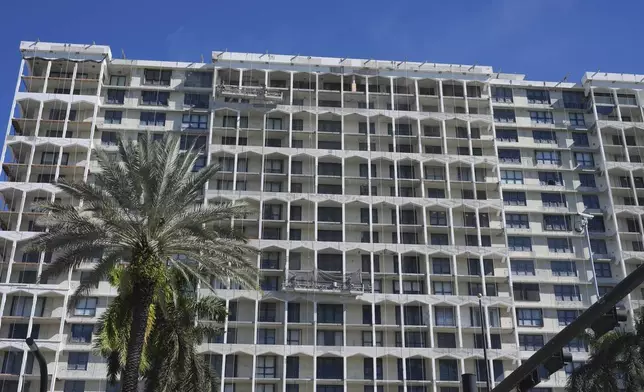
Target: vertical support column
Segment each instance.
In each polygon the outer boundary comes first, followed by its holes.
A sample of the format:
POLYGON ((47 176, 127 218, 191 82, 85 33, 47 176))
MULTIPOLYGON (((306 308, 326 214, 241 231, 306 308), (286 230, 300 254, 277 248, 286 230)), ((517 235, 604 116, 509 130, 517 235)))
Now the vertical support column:
MULTIPOLYGON (((505 214, 505 205, 503 201, 503 185, 501 181, 501 175, 500 166, 498 163, 498 148, 496 136, 495 122, 493 116, 493 106, 491 86, 488 82, 486 87, 488 91, 488 103, 490 110, 489 120, 490 120, 493 138, 492 139, 496 164, 495 166, 498 184, 498 189, 501 202, 500 211, 502 224, 504 225, 506 221, 505 214)), ((510 311, 514 328, 514 333, 515 343, 518 347, 519 342, 517 326, 516 309, 513 296, 510 289, 511 304, 510 305, 510 311)), ((510 288, 512 287, 513 283, 510 258, 506 252, 505 258, 508 274, 508 283, 510 288)), ((507 233, 505 230, 503 234, 505 249, 508 250, 507 233)))
POLYGON ((21 223, 22 223, 22 219, 24 215, 24 209, 26 202, 27 193, 24 191, 19 191, 20 193, 20 199, 16 224, 16 231, 20 231, 21 223))
MULTIPOLYGON (((340 105, 341 111, 340 115, 341 121, 341 131, 340 135, 341 139, 341 150, 344 151, 345 141, 344 142, 345 122, 344 97, 344 76, 342 73, 340 76, 341 80, 340 84, 341 102, 341 107, 340 105)), ((346 390, 346 386, 345 384, 345 388, 346 390)))
POLYGON ((7 145, 7 141, 11 133, 12 121, 16 107, 16 96, 20 89, 21 81, 26 61, 25 62, 24 57, 21 61, 18 74, 17 81, 15 86, 14 95, 11 106, 5 134, 5 137, 2 149, 2 153, 0 158, 0 162, 5 162, 7 145))
MULTIPOLYGON (((600 152, 602 159, 602 165, 605 169, 606 155, 601 130, 599 123, 599 119, 596 106, 596 101, 594 93, 594 89, 591 85, 590 90, 590 96, 597 133, 600 152)), ((627 273, 625 263, 623 259, 623 250, 619 233, 618 224, 616 213, 612 209, 612 218, 615 229, 616 237, 616 241, 618 254, 617 258, 619 261, 623 276, 627 276, 627 273)), ((610 180, 608 177, 608 173, 606 170, 607 192, 608 190, 609 204, 613 207, 615 204, 611 187, 610 180)), ((627 294, 627 300, 629 304, 628 309, 628 313, 633 326, 635 321, 633 308, 632 310, 631 294, 627 294)))
POLYGON ((293 87, 294 77, 295 71, 290 71, 289 74, 289 100, 288 104, 292 106, 293 104, 293 98, 294 92, 293 87))
MULTIPOLYGON (((315 106, 315 124, 312 124, 312 128, 314 131, 314 144, 313 149, 317 149, 319 142, 318 138, 319 134, 318 130, 319 116, 319 74, 315 72, 315 103, 311 106, 315 106)), ((317 175, 316 178, 316 185, 315 192, 317 192, 317 175)), ((316 168, 317 166, 317 156, 316 158, 316 168)), ((310 79, 310 74, 309 77, 310 79)))

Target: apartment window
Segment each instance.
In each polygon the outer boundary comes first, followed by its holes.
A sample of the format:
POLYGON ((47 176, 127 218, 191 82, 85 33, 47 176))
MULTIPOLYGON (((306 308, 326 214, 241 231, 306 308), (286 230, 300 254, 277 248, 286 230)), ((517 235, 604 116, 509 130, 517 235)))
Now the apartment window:
POLYGON ((436 326, 455 326, 454 308, 450 307, 438 307, 438 306, 434 308, 435 312, 435 320, 436 326))
POLYGON ((511 88, 503 87, 492 87, 492 97, 495 102, 510 103, 514 102, 513 101, 513 95, 512 90, 511 88))
POLYGON ((273 329, 260 328, 259 330, 258 328, 258 343, 261 344, 276 344, 276 331, 277 330, 273 329))
POLYGON ((164 126, 166 121, 166 113, 145 112, 141 112, 140 117, 140 125, 145 126, 164 126))
POLYGON ((433 258, 432 262, 433 270, 433 274, 439 274, 450 275, 451 271, 450 260, 446 258, 433 258))
POLYGON ((560 193, 541 193, 541 200, 544 207, 566 207, 566 198, 564 194, 560 193))
POLYGON ((286 378, 299 378, 299 357, 295 356, 288 356, 286 359, 286 378))
POLYGON ((297 329, 289 329, 287 332, 287 344, 292 345, 300 345, 301 343, 301 330, 297 329))
POLYGON ((212 73, 208 72, 197 72, 191 71, 186 73, 184 84, 185 87, 210 88, 212 87, 212 73))
POLYGON ((573 322, 578 316, 579 312, 576 310, 557 310, 558 325, 561 326, 566 326, 573 322))
MULTIPOLYGON (((58 158, 58 153, 52 152, 42 152, 41 157, 40 164, 53 165, 57 164, 58 158)), ((64 163, 62 164, 66 164, 68 159, 69 155, 68 153, 64 153, 63 158, 64 163)))
POLYGON ((606 262, 595 262, 595 276, 598 278, 611 278, 612 276, 611 266, 610 263, 606 262))
MULTIPOLYGON (((28 324, 21 324, 13 323, 9 325, 9 330, 8 339, 26 339, 27 337, 28 324)), ((35 324, 33 327, 31 337, 38 339, 39 325, 35 324)))
POLYGON ((598 195, 585 194, 583 195, 582 196, 582 200, 586 209, 598 209, 600 208, 600 204, 599 197, 598 195))
POLYGON ((110 78, 109 85, 114 86, 126 86, 127 77, 123 75, 111 75, 110 78))
POLYGON ((432 282, 433 294, 438 295, 453 295, 453 291, 452 282, 448 282, 434 281, 436 282, 432 282))
POLYGON ((264 184, 264 191, 269 192, 282 192, 282 184, 281 182, 269 181, 265 181, 264 184))
POLYGON ((172 74, 171 70, 146 69, 144 69, 144 84, 161 85, 169 86, 172 74))
MULTIPOLYGON (((191 135, 181 135, 180 140, 179 148, 183 150, 187 150, 191 148, 197 150, 205 148, 207 140, 205 136, 191 135)), ((240 162, 241 164, 241 159, 240 162)))
POLYGON ((518 134, 517 130, 505 129, 497 129, 496 132, 496 138, 498 141, 507 142, 518 142, 518 134))
POLYGON ((430 211, 429 213, 430 221, 430 225, 435 226, 447 226, 447 217, 446 212, 442 211, 430 211))
POLYGON ((436 343, 438 348, 456 348, 456 338, 455 334, 451 333, 437 333, 436 336, 436 343))
POLYGON ((85 381, 75 380, 65 380, 64 382, 64 386, 63 391, 66 392, 84 392, 85 390, 85 381))
POLYGON ((182 114, 182 127, 190 129, 207 129, 208 125, 208 115, 204 114, 182 114))
MULTIPOLYGON (((407 331, 405 334, 405 347, 423 348, 427 348, 426 335, 424 332, 407 331)), ((395 338, 396 340, 396 347, 402 347, 402 336, 400 332, 396 332, 395 338)))
POLYGON ((501 179, 502 183, 507 184, 523 184, 523 174, 521 171, 509 170, 501 170, 501 179))
POLYGON ((563 178, 560 172, 538 172, 538 174, 540 185, 544 185, 553 186, 559 185, 559 186, 563 185, 563 178))
POLYGON ((169 98, 169 92, 153 91, 141 91, 141 102, 143 105, 162 106, 167 106, 169 98))
POLYGON ((522 276, 535 276, 534 260, 511 260, 511 271, 513 275, 522 276))
POLYGON ((441 198, 441 199, 445 198, 445 190, 443 189, 429 188, 427 188, 427 195, 426 193, 427 198, 441 198))
POLYGON ((544 343, 544 339, 543 335, 535 335, 519 334, 519 346, 522 351, 536 351, 543 347, 544 343))
POLYGON ((439 234, 433 233, 432 235, 431 233, 430 241, 432 245, 448 245, 449 243, 449 239, 447 234, 439 234))
MULTIPOLYGON (((372 310, 371 305, 363 305, 362 308, 363 324, 371 325, 372 323, 372 310)), ((374 320, 375 320, 375 324, 381 324, 381 310, 380 305, 375 305, 375 312, 373 316, 374 320)))
POLYGON ((579 287, 575 285, 554 285, 554 291, 556 300, 563 301, 580 301, 581 299, 579 287))
POLYGON ((506 216, 506 227, 511 228, 522 228, 529 229, 529 219, 527 214, 523 214, 507 213, 506 216))
POLYGON ((289 234, 289 239, 292 240, 301 240, 302 236, 302 232, 301 229, 290 229, 289 234))
POLYGON ((94 325, 90 324, 72 324, 71 328, 70 341, 73 343, 90 343, 92 339, 92 335, 94 327, 94 325))
POLYGON ((338 304, 318 304, 317 308, 318 320, 319 323, 330 323, 341 324, 343 321, 343 306, 338 304))
POLYGON ((605 232, 605 226, 603 217, 599 216, 597 216, 588 221, 588 227, 589 232, 593 232, 600 233, 605 232))
POLYGON ((501 162, 508 163, 520 163, 521 159, 520 150, 516 149, 499 149, 498 152, 498 157, 501 162))
MULTIPOLYGON (((343 377, 343 371, 344 367, 343 362, 343 358, 331 357, 317 357, 317 367, 316 372, 317 378, 322 379, 332 379, 341 380, 343 377)), ((324 392, 342 392, 343 390, 342 384, 338 386, 333 386, 333 389, 328 389, 324 392)), ((317 392, 320 392, 319 388, 317 392)), ((318 384, 318 389, 320 386, 318 384)))
POLYGON ((257 378, 276 378, 276 356, 258 356, 256 359, 257 363, 256 364, 256 370, 255 374, 257 378))
POLYGON ((459 379, 457 360, 453 359, 438 359, 439 375, 439 381, 458 381, 459 379))
POLYGON ((547 215, 543 214, 543 229, 546 231, 569 231, 571 225, 569 216, 559 215, 547 215))
POLYGON ((547 243, 549 252, 558 253, 572 253, 573 251, 571 240, 567 238, 547 238, 547 243))
POLYGON ((89 353, 85 352, 68 352, 68 363, 67 370, 87 370, 87 367, 89 359, 89 353))
POLYGON ((552 144, 557 142, 556 133, 553 131, 536 130, 532 132, 533 134, 533 139, 535 143, 547 143, 552 144))
POLYGON ((273 303, 261 302, 259 308, 259 321, 264 322, 277 322, 277 304, 273 303))
POLYGON ((532 251, 532 245, 530 237, 515 236, 508 236, 508 246, 509 250, 514 251, 532 251))
POLYGON ((517 309, 517 318, 519 326, 538 327, 543 327, 543 317, 541 309, 517 309))
POLYGON ((583 109, 585 106, 585 97, 583 92, 579 91, 563 91, 563 97, 564 107, 567 109, 583 109))
POLYGON ((554 276, 577 276, 577 272, 576 263, 573 261, 551 261, 551 271, 554 276))
POLYGON ((550 100, 549 93, 547 90, 536 90, 528 89, 526 92, 528 103, 535 104, 550 104, 550 100))
POLYGON ((104 119, 105 124, 121 124, 122 120, 122 111, 105 110, 104 119))
POLYGON ((527 195, 523 192, 519 192, 505 191, 503 193, 503 200, 505 205, 510 205, 523 206, 527 205, 526 196, 527 195))
POLYGON ((606 254, 608 253, 607 248, 606 241, 601 239, 591 239, 590 241, 591 249, 592 253, 599 254, 606 254))
POLYGON ((21 271, 19 272, 18 281, 20 283, 29 284, 33 284, 37 282, 38 272, 36 271, 21 271))
POLYGON ((266 121, 266 129, 273 130, 281 130, 282 128, 282 119, 280 118, 267 118, 266 121))
POLYGON ((124 104, 125 90, 121 90, 109 89, 107 91, 107 98, 106 103, 109 104, 124 104))
MULTIPOLYGON (((362 346, 367 347, 372 347, 373 345, 373 336, 371 331, 363 331, 362 334, 362 346)), ((377 334, 379 333, 382 334, 382 332, 380 331, 375 333, 377 334)))
POLYGON ((264 172, 267 173, 275 173, 279 174, 284 173, 284 162, 283 160, 273 159, 267 159, 265 162, 264 172))
POLYGON ((207 94, 186 93, 184 96, 184 105, 189 106, 193 108, 206 109, 209 107, 209 95, 207 94))
POLYGON ((587 187, 596 187, 595 177, 593 174, 587 173, 580 173, 579 176, 580 186, 587 187))
POLYGON ((536 151, 535 155, 537 164, 541 164, 560 165, 561 161, 560 153, 557 151, 536 151))
POLYGON ((594 158, 592 153, 588 152, 575 152, 574 155, 576 165, 583 167, 594 167, 594 158))
POLYGON ((588 147, 589 145, 589 139, 587 134, 585 133, 577 132, 573 132, 572 134, 573 146, 578 147, 588 147))
POLYGON ((538 123, 547 124, 554 124, 552 112, 542 111, 530 111, 530 116, 532 123, 535 123, 540 124, 538 123))
POLYGON ((76 303, 74 310, 74 316, 81 316, 94 317, 96 313, 96 310, 98 299, 93 297, 89 297, 87 298, 80 298, 76 303))
MULTIPOLYGON (((363 358, 363 368, 364 378, 369 380, 373 380, 374 378, 373 370, 374 360, 373 358, 363 358)), ((376 358, 376 379, 383 379, 383 358, 376 358)))
POLYGON ((494 119, 496 122, 509 123, 515 123, 516 121, 515 114, 514 110, 508 109, 501 109, 495 108, 494 111, 494 119))
POLYGON ((586 125, 585 122, 584 114, 582 113, 578 113, 573 112, 569 113, 569 120, 571 125, 574 126, 582 126, 582 127, 586 125))
POLYGON ((514 296, 517 301, 540 301, 540 296, 539 285, 530 283, 514 283, 512 287, 513 292, 514 296))

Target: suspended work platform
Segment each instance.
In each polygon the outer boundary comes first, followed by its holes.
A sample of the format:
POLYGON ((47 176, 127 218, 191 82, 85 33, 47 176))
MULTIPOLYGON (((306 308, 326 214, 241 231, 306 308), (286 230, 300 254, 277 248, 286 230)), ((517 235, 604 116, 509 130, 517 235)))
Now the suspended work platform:
POLYGON ((218 96, 230 98, 246 99, 254 101, 259 101, 269 103, 277 103, 282 101, 283 96, 281 91, 269 90, 266 86, 252 87, 241 87, 221 84, 217 86, 216 91, 218 96))
POLYGON ((344 274, 340 272, 335 272, 315 270, 309 271, 289 271, 288 278, 283 285, 283 290, 304 293, 310 292, 335 294, 354 295, 362 295, 368 288, 362 283, 361 272, 357 271, 344 274))

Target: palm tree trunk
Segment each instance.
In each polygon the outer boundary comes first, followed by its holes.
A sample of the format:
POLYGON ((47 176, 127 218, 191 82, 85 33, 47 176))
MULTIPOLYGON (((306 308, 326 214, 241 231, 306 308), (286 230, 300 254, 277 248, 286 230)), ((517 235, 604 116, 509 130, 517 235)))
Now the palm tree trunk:
POLYGON ((138 388, 140 363, 146 335, 146 331, 150 306, 153 300, 154 290, 153 282, 148 279, 143 280, 139 280, 133 285, 132 298, 136 301, 132 306, 132 322, 130 328, 130 334, 128 342, 126 361, 123 371, 121 380, 122 386, 121 392, 137 392, 138 388))

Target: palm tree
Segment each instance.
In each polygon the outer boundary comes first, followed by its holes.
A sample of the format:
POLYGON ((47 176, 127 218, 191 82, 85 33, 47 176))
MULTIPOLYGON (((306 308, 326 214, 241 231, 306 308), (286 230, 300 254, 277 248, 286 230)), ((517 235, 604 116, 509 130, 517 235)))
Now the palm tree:
POLYGON ((35 247, 57 255, 41 276, 41 280, 64 273, 100 255, 95 268, 75 292, 74 299, 86 294, 91 287, 104 279, 117 264, 126 261, 125 273, 132 286, 130 309, 133 316, 130 324, 124 370, 122 374, 122 392, 136 392, 142 352, 148 332, 148 317, 155 293, 162 287, 173 284, 167 272, 172 268, 187 276, 192 276, 209 288, 209 276, 221 281, 230 279, 248 288, 256 288, 257 269, 249 257, 255 251, 247 243, 245 237, 230 224, 231 217, 242 215, 247 212, 247 206, 223 203, 204 206, 201 202, 206 184, 217 173, 218 167, 210 164, 197 172, 192 171, 199 157, 196 151, 180 152, 178 137, 167 135, 160 141, 152 141, 150 135, 137 143, 130 141, 118 141, 118 159, 112 159, 103 151, 97 150, 97 161, 100 168, 93 183, 70 183, 62 181, 56 185, 83 204, 77 207, 52 203, 43 206, 47 215, 43 222, 50 230, 36 238, 35 247))
MULTIPOLYGON (((226 315, 225 306, 221 300, 211 296, 197 299, 193 287, 181 276, 176 274, 178 292, 173 292, 169 287, 154 300, 148 322, 150 332, 143 350, 140 373, 145 382, 145 391, 153 392, 181 390, 185 392, 209 391, 215 378, 202 356, 197 353, 196 348, 204 339, 215 335, 221 332, 214 325, 196 319, 223 322, 226 315)), ((127 332, 120 327, 129 323, 132 316, 126 302, 130 297, 131 287, 121 285, 122 269, 116 269, 112 277, 112 284, 119 287, 119 295, 100 318, 95 347, 108 362, 108 380, 112 383, 116 382, 116 377, 122 372, 127 348, 127 332)))
POLYGON ((204 339, 220 333, 219 329, 208 323, 201 322, 195 322, 197 314, 203 320, 223 322, 226 315, 225 308, 221 300, 211 296, 198 299, 193 295, 183 293, 164 306, 159 306, 165 310, 160 312, 163 316, 159 317, 152 333, 149 354, 150 362, 150 367, 145 374, 145 392, 172 392, 180 390, 184 392, 199 392, 210 391, 216 378, 211 372, 210 365, 203 356, 197 353, 197 347, 204 339))
POLYGON ((633 331, 617 330, 611 331, 596 339, 586 336, 590 349, 590 355, 586 363, 574 369, 567 382, 566 391, 571 392, 616 392, 620 391, 635 392, 644 390, 644 316, 637 321, 633 331))

